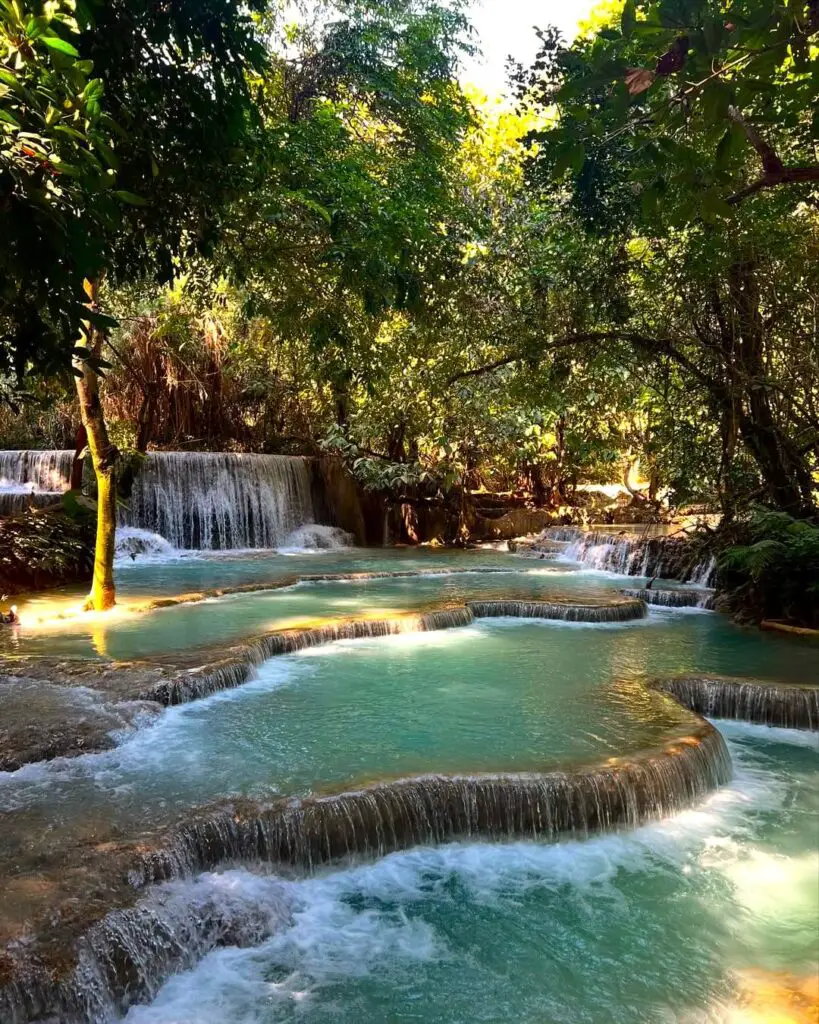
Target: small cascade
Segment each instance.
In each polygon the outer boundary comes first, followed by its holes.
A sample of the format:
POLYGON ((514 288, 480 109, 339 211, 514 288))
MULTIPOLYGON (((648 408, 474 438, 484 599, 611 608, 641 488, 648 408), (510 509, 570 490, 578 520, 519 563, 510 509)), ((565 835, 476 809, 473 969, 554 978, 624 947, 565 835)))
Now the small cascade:
POLYGON ((714 557, 705 562, 693 560, 688 540, 677 537, 650 537, 610 533, 602 531, 584 531, 578 528, 549 528, 533 549, 537 550, 542 544, 548 552, 550 542, 565 543, 561 557, 578 562, 591 568, 629 576, 656 577, 689 582, 701 587, 709 586, 715 574, 716 564, 714 557))
POLYGON ((354 546, 354 536, 338 527, 310 523, 300 527, 289 534, 279 548, 280 551, 298 553, 304 551, 333 550, 343 550, 354 546))
POLYGON ((701 564, 698 570, 695 570, 690 580, 691 584, 697 587, 708 588, 715 579, 717 567, 717 561, 715 556, 711 556, 707 562, 701 564))
POLYGON ((25 509, 31 506, 40 507, 52 504, 69 488, 74 454, 72 450, 51 450, 45 451, 23 450, 0 451, 0 515, 8 515, 25 509))
POLYGON ((220 876, 205 877, 192 884, 173 883, 157 888, 133 908, 111 912, 81 938, 76 951, 76 967, 70 977, 55 985, 45 972, 33 972, 23 982, 0 988, 0 1019, 5 1024, 26 1024, 30 1021, 46 1019, 74 1024, 107 1024, 134 1004, 152 999, 168 976, 191 968, 206 954, 219 946, 254 946, 289 923, 291 914, 283 883, 271 879, 261 880, 249 891, 240 891, 220 883, 220 876))
POLYGON ((476 618, 499 617, 520 617, 591 623, 622 622, 645 618, 647 611, 645 603, 635 599, 622 599, 602 605, 582 605, 535 602, 482 601, 384 619, 341 621, 314 628, 278 632, 263 636, 236 650, 234 656, 202 668, 183 672, 141 693, 139 699, 157 702, 166 707, 196 700, 220 691, 241 686, 252 678, 258 666, 271 658, 338 641, 382 637, 414 632, 425 632, 469 626, 476 618))
POLYGON ((175 548, 215 550, 276 547, 298 528, 315 520, 309 463, 296 457, 216 453, 151 453, 135 479, 128 510, 122 513, 122 525, 136 527, 161 535, 175 548))
POLYGON ((432 631, 461 628, 473 624, 475 615, 471 607, 462 605, 427 612, 421 615, 418 620, 419 631, 432 631))
POLYGON ((650 605, 671 608, 688 608, 709 609, 713 608, 714 600, 714 591, 705 589, 665 589, 652 587, 640 589, 625 589, 621 592, 627 596, 641 600, 650 605))
POLYGON ((144 855, 140 868, 131 874, 131 883, 138 886, 189 876, 224 862, 263 863, 308 871, 351 856, 371 858, 417 845, 430 845, 475 838, 503 840, 525 837, 547 840, 631 827, 683 810, 732 777, 729 753, 719 732, 705 724, 696 733, 657 753, 609 766, 570 773, 552 772, 540 775, 428 776, 378 784, 340 795, 283 801, 271 807, 230 807, 205 814, 175 830, 159 850, 144 855))
POLYGON ((178 557, 179 553, 164 537, 146 530, 134 527, 125 527, 121 526, 116 529, 115 558, 118 562, 125 564, 130 562, 163 561, 178 557))
POLYGON ((645 618, 647 611, 644 601, 636 597, 629 599, 623 599, 604 604, 594 605, 566 604, 541 601, 524 602, 520 601, 492 601, 470 602, 469 607, 476 618, 505 617, 547 619, 568 622, 601 623, 622 622, 645 618))
POLYGON ((407 616, 376 620, 363 620, 333 623, 316 628, 278 632, 260 638, 247 645, 234 657, 201 670, 194 670, 164 681, 141 695, 141 699, 156 701, 166 706, 189 702, 223 690, 240 686, 250 679, 259 665, 271 658, 338 641, 381 637, 409 632, 417 632, 446 627, 440 624, 444 619, 438 616, 451 616, 451 625, 465 625, 472 621, 472 617, 466 608, 457 608, 452 611, 434 612, 419 616, 407 616))
POLYGON ((738 720, 778 727, 818 731, 819 727, 819 687, 804 687, 710 677, 699 678, 694 677, 655 681, 654 687, 673 696, 682 705, 704 716, 738 720))
POLYGON ((437 568, 423 569, 370 571, 314 574, 301 574, 298 579, 304 583, 350 581, 364 581, 381 579, 443 577, 457 575, 473 575, 514 574, 519 570, 500 567, 476 567, 467 569, 457 568, 437 568))

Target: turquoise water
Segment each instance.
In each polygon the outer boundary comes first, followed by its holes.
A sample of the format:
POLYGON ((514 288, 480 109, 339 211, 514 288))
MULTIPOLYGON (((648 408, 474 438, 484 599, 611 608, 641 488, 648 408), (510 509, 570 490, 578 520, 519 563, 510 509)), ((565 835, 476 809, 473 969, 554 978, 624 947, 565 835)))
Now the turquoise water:
MULTIPOLYGON (((66 621, 53 630, 19 628, 5 633, 7 653, 84 657, 104 657, 125 660, 186 651, 232 643, 248 637, 325 618, 383 617, 392 613, 416 610, 444 602, 461 602, 472 599, 508 597, 528 600, 548 597, 574 599, 606 599, 616 595, 617 582, 566 568, 484 574, 469 572, 451 576, 428 576, 388 579, 306 582, 280 589, 238 594, 146 612, 106 622, 66 621)), ((313 572, 333 571, 324 563, 312 566, 313 572)), ((436 571, 423 563, 425 571, 436 571)))
POLYGON ((759 727, 726 726, 736 770, 736 781, 694 810, 633 833, 549 846, 529 843, 507 845, 461 844, 392 855, 374 863, 293 884, 238 871, 202 876, 194 885, 263 906, 286 896, 292 907, 292 922, 256 949, 227 948, 208 955, 194 971, 170 979, 150 1006, 131 1009, 127 1024, 245 1024, 420 1021, 441 1023, 502 1022, 581 1024, 711 1024, 772 1019, 742 1015, 737 1007, 745 987, 775 971, 799 977, 814 972, 819 958, 818 767, 815 747, 793 744, 805 738, 759 727))
MULTIPOLYGON (((128 1024, 273 1024, 277 1022, 463 1022, 736 1024, 741 985, 762 972, 806 973, 817 965, 819 900, 819 762, 816 736, 727 724, 736 780, 699 807, 647 829, 575 843, 464 844, 411 851, 298 882, 233 870, 177 885, 183 899, 188 885, 238 897, 254 907, 285 898, 293 910, 291 922, 258 948, 219 950, 164 986, 151 1006, 132 1009, 128 1024)), ((819 683, 819 649, 814 643, 738 628, 714 613, 653 609, 644 621, 605 626, 490 619, 462 629, 334 644, 267 661, 247 685, 165 711, 143 728, 123 734, 116 749, 0 774, 0 872, 45 871, 94 845, 149 834, 197 806, 234 795, 264 798, 349 788, 363 781, 423 773, 553 769, 632 753, 686 727, 687 715, 641 685, 648 677, 702 672, 819 683)), ((276 574, 504 566, 516 573, 317 583, 157 611, 85 631, 70 623, 57 633, 17 633, 18 650, 123 658, 216 645, 306 618, 370 615, 480 597, 599 599, 637 581, 493 553, 343 553, 312 556, 198 559, 120 570, 123 594, 147 595, 273 579, 276 574)))
MULTIPOLYGON (((439 772, 452 773, 548 769, 625 754, 659 742, 670 731, 685 731, 690 720, 673 702, 624 678, 625 668, 638 669, 629 651, 641 649, 647 636, 667 637, 667 624, 658 619, 633 627, 577 627, 520 621, 513 627, 490 621, 460 629, 337 643, 269 660, 251 684, 166 710, 151 727, 134 732, 112 751, 37 765, 0 776, 0 808, 34 810, 44 830, 67 827, 78 814, 112 822, 154 824, 179 810, 229 794, 250 796, 297 795, 383 778, 439 772), (587 654, 578 662, 578 643, 587 654)), ((677 657, 696 650, 678 635, 677 657)), ((29 839, 34 825, 26 815, 29 839)))
MULTIPOLYGON (((64 657, 100 657, 124 660, 209 649, 218 657, 219 648, 268 631, 302 625, 318 619, 372 617, 421 609, 437 604, 482 599, 606 600, 616 596, 620 588, 639 585, 641 580, 592 571, 578 571, 577 565, 520 559, 492 551, 445 552, 390 550, 364 551, 359 559, 347 551, 292 556, 268 555, 181 560, 160 565, 134 565, 118 570, 122 599, 183 593, 198 589, 273 581, 297 573, 320 573, 459 569, 504 568, 502 573, 461 572, 457 575, 306 583, 275 590, 233 595, 104 621, 67 620, 48 630, 22 627, 0 631, 0 654, 44 655, 64 657)), ((803 682, 819 682, 819 644, 735 628, 723 618, 695 611, 658 613, 672 616, 671 635, 681 638, 671 648, 682 672, 694 667, 728 674, 765 676, 803 682), (693 644, 703 645, 703 657, 678 651, 693 644)), ((643 671, 649 672, 657 649, 623 643, 643 671)))
MULTIPOLYGON (((32 766, 0 776, 0 811, 8 810, 5 849, 13 854, 18 847, 8 836, 19 833, 26 845, 71 843, 77 821, 92 821, 103 836, 113 828, 143 828, 169 821, 184 810, 231 794, 261 798, 348 788, 373 779, 427 773, 550 769, 627 754, 658 742, 682 717, 673 704, 644 690, 640 678, 694 672, 783 675, 783 652, 792 645, 764 634, 742 632, 714 614, 653 611, 646 620, 618 625, 578 625, 520 620, 486 620, 462 629, 343 642, 269 660, 250 684, 164 711, 151 727, 127 734, 115 750, 32 766)), ((818 665, 809 648, 796 650, 802 655, 788 660, 788 672, 804 681, 818 665)))

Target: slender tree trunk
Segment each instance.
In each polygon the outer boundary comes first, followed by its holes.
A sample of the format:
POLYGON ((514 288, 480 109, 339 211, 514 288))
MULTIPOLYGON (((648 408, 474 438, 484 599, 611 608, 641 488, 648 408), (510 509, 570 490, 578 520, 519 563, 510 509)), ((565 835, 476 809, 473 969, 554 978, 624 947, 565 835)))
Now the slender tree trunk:
POLYGON ((138 415, 135 445, 136 450, 141 453, 146 453, 148 445, 152 439, 157 400, 157 385, 153 382, 145 384, 143 396, 138 415))
MULTIPOLYGON (((86 432, 97 484, 98 515, 92 588, 85 605, 87 610, 104 611, 115 606, 115 589, 113 573, 116 521, 116 486, 115 473, 118 451, 109 438, 99 395, 99 377, 89 364, 81 359, 75 359, 75 366, 81 375, 75 378, 82 419, 86 432)), ((93 324, 87 323, 85 334, 78 343, 78 348, 85 348, 90 356, 100 358, 103 335, 93 324)), ((89 308, 95 311, 97 303, 97 282, 85 282, 89 308)))

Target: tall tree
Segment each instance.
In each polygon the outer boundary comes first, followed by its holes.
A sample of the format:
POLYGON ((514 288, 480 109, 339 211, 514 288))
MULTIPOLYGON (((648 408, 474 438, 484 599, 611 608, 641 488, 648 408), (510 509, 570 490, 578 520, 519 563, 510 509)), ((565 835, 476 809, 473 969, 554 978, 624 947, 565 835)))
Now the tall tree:
POLYGON ((98 309, 98 292, 104 275, 114 285, 142 275, 169 281, 177 259, 212 248, 227 204, 258 173, 252 155, 258 121, 252 81, 265 67, 263 0, 238 5, 229 0, 175 0, 160 6, 144 0, 57 2, 22 7, 4 0, 3 132, 0 174, 7 194, 2 209, 10 251, 2 291, 3 360, 20 375, 31 365, 48 368, 74 363, 80 405, 98 484, 97 564, 88 606, 101 611, 114 605, 113 560, 116 502, 115 476, 117 452, 108 435, 98 394, 103 332, 112 324, 98 309), (40 236, 48 243, 36 256, 31 242, 40 236), (36 229, 29 238, 29 213, 36 229))
POLYGON ((531 72, 518 76, 522 98, 557 112, 550 126, 538 134, 539 147, 530 179, 534 187, 562 203, 581 224, 591 260, 604 256, 619 279, 620 311, 593 315, 567 332, 566 343, 601 345, 620 338, 655 360, 671 359, 704 396, 720 426, 726 460, 740 440, 757 466, 765 496, 778 507, 801 516, 817 510, 813 474, 819 449, 819 426, 813 408, 818 371, 806 310, 817 298, 816 266, 803 256, 816 251, 819 168, 815 156, 819 83, 815 71, 815 41, 819 26, 816 4, 714 4, 706 0, 627 0, 620 22, 566 47, 554 33, 543 33, 543 48, 531 72))

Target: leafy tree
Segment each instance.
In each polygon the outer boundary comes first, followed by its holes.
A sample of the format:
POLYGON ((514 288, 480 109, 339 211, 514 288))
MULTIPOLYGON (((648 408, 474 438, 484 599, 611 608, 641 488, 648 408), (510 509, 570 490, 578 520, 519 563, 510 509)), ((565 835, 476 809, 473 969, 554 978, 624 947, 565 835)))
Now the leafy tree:
POLYGON ((98 501, 97 559, 89 605, 101 611, 114 603, 113 559, 116 506, 115 474, 118 451, 108 437, 98 390, 105 331, 114 323, 99 310, 99 283, 105 272, 113 284, 146 274, 169 279, 174 259, 213 246, 224 206, 252 176, 251 150, 256 119, 251 76, 264 68, 263 25, 252 13, 264 11, 260 0, 239 7, 229 0, 176 0, 160 6, 141 0, 112 4, 94 0, 78 5, 65 1, 21 8, 17 3, 3 2, 6 51, 3 105, 4 144, 2 174, 11 189, 7 224, 12 256, 6 272, 13 284, 3 287, 3 359, 20 374, 32 365, 47 369, 73 360, 80 406, 97 479, 98 501), (29 210, 50 244, 35 261, 27 235, 29 210), (72 183, 54 192, 54 173, 72 183), (54 298, 41 301, 53 287, 54 298))
POLYGON ((620 302, 601 308, 591 301, 587 316, 567 325, 566 344, 603 345, 622 339, 655 362, 670 360, 698 391, 720 429, 725 481, 739 441, 754 461, 767 499, 798 516, 816 512, 814 476, 819 432, 814 403, 817 370, 806 313, 818 294, 814 263, 804 255, 815 252, 818 167, 813 152, 819 84, 810 55, 818 26, 815 5, 745 4, 719 8, 704 0, 639 0, 625 5, 619 27, 606 27, 566 48, 554 33, 543 33, 543 49, 531 73, 519 75, 520 90, 529 102, 556 110, 554 122, 538 135, 530 182, 582 227, 587 265, 609 267, 609 281, 620 302))
POLYGON ((718 561, 719 581, 729 608, 745 617, 751 616, 755 621, 780 618, 814 628, 819 627, 819 528, 803 520, 796 520, 784 514, 757 508, 731 528, 730 545, 723 552, 718 561))

